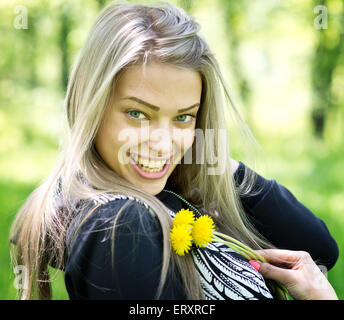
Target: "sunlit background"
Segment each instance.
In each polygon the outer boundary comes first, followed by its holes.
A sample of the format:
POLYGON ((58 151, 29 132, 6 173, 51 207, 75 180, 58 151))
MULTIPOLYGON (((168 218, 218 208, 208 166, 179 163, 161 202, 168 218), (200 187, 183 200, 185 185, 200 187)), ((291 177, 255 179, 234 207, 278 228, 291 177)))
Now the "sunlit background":
MULTIPOLYGON (((274 179, 289 189, 300 201, 325 222, 338 244, 340 251, 344 248, 344 158, 343 154, 344 86, 344 58, 343 51, 344 13, 343 0, 316 1, 304 0, 275 0, 253 1, 221 0, 171 1, 188 11, 202 25, 202 33, 208 40, 217 57, 235 102, 259 143, 264 153, 263 164, 259 173, 269 179, 274 179)), ((63 112, 63 103, 69 72, 91 26, 100 10, 111 1, 81 0, 66 1, 56 0, 2 1, 0 5, 0 226, 0 299, 15 299, 14 276, 10 263, 8 240, 9 227, 18 209, 30 193, 50 171, 57 157, 59 145, 66 125, 63 112), (18 28, 24 21, 17 18, 27 9, 27 29, 18 28)), ((344 270, 343 253, 340 252, 339 260, 328 276, 340 299, 344 298, 344 270)), ((54 299, 68 299, 63 280, 63 274, 52 269, 54 299)), ((148 1, 135 1, 143 4, 148 1)))

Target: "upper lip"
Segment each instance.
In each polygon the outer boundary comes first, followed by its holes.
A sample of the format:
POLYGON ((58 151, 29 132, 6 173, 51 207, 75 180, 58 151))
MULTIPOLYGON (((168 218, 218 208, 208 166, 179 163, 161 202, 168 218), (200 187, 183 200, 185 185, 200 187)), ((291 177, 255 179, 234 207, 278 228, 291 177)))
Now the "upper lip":
POLYGON ((131 153, 131 155, 136 155, 144 159, 156 161, 166 161, 170 159, 171 159, 172 156, 162 158, 154 157, 150 157, 142 156, 141 154, 137 154, 131 153))

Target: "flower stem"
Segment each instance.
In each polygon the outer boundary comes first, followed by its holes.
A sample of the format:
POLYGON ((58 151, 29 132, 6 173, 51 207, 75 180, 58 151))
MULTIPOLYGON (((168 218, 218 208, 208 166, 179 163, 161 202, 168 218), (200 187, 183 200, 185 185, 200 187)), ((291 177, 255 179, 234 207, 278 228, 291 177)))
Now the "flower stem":
POLYGON ((239 241, 229 236, 219 232, 215 231, 213 231, 213 234, 216 236, 224 238, 235 244, 244 250, 244 251, 249 253, 250 259, 255 260, 257 260, 263 262, 267 262, 265 258, 264 258, 256 252, 247 246, 243 244, 239 241))
POLYGON ((250 253, 244 249, 235 244, 224 240, 217 237, 213 237, 213 240, 218 241, 216 242, 222 243, 233 249, 235 251, 244 256, 247 260, 251 260, 250 253))

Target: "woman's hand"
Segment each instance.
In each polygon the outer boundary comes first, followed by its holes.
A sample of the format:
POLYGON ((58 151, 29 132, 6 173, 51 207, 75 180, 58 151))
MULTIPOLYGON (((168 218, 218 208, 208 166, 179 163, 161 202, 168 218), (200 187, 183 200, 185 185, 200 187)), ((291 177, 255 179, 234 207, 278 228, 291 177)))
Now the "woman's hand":
POLYGON ((256 250, 256 252, 265 258, 270 263, 263 263, 259 262, 260 266, 258 270, 263 276, 265 278, 275 280, 283 284, 287 289, 293 298, 299 300, 338 300, 337 295, 325 276, 311 258, 310 254, 304 251, 296 251, 274 249, 256 250))

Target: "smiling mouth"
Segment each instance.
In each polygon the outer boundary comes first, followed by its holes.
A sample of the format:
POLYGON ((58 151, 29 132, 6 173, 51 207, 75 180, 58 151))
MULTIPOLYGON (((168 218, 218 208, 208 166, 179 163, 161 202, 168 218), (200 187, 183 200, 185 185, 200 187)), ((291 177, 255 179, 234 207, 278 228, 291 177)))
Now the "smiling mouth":
POLYGON ((140 163, 140 159, 141 160, 139 156, 129 156, 131 166, 133 167, 135 171, 141 178, 150 180, 159 179, 166 175, 169 169, 170 165, 170 161, 165 160, 158 163, 154 162, 147 162, 147 159, 143 159, 144 163, 140 163))
POLYGON ((130 154, 130 157, 140 169, 145 171, 148 172, 158 172, 162 171, 168 161, 169 160, 158 160, 160 161, 153 160, 149 160, 140 156, 136 154, 130 154))

